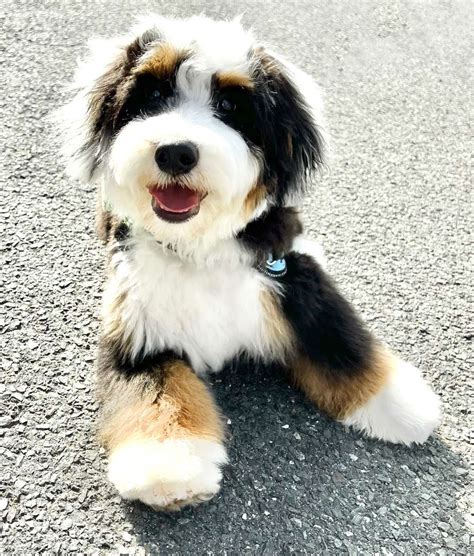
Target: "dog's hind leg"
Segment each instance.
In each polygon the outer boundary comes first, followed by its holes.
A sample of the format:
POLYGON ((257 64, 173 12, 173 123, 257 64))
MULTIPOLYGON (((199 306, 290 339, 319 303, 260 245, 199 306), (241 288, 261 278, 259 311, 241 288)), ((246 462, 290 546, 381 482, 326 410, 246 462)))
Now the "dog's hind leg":
POLYGON ((308 397, 331 416, 372 436, 386 441, 407 444, 424 442, 440 421, 440 404, 437 396, 425 382, 417 369, 393 355, 373 338, 350 305, 342 296, 314 258, 304 254, 292 252, 287 257, 287 274, 282 278, 281 309, 293 331, 296 355, 290 359, 289 370, 293 382, 305 392, 308 397))
POLYGON ((203 381, 199 379, 185 362, 169 354, 147 357, 135 366, 127 364, 108 341, 103 340, 99 349, 98 372, 99 397, 102 405, 102 414, 99 427, 100 442, 108 452, 108 476, 123 498, 139 500, 158 509, 171 510, 210 499, 219 489, 222 474, 220 469, 227 459, 223 441, 222 419, 211 395, 203 381))

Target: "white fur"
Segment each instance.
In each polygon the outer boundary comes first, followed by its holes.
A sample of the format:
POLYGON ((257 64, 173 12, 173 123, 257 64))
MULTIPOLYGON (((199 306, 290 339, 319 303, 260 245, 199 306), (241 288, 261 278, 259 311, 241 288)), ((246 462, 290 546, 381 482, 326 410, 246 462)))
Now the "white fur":
POLYGON ((346 425, 352 426, 366 433, 372 437, 390 442, 408 445, 415 443, 423 443, 440 423, 441 415, 441 410, 439 398, 424 380, 419 370, 409 363, 400 360, 395 370, 390 376, 387 384, 382 391, 372 398, 363 406, 342 421, 346 425))
MULTIPOLYGON (((137 353, 143 345, 148 352, 170 349, 188 356, 195 372, 219 371, 225 363, 243 351, 256 356, 270 355, 275 348, 268 334, 266 315, 262 308, 261 295, 264 290, 278 288, 278 284, 246 264, 242 264, 237 256, 218 259, 219 263, 212 266, 199 266, 178 256, 157 243, 147 234, 141 234, 129 243, 129 249, 116 255, 113 261, 116 266, 115 275, 108 287, 107 300, 121 290, 127 292, 122 315, 125 327, 125 337, 131 339, 133 355, 137 353)), ((238 248, 234 245, 228 244, 229 255, 238 248)), ((245 258, 245 253, 241 252, 240 256, 245 258)))
POLYGON ((210 440, 194 437, 183 439, 167 439, 163 441, 147 439, 138 439, 127 442, 113 451, 109 458, 108 477, 123 498, 141 501, 152 506, 163 508, 183 505, 207 500, 218 492, 222 475, 220 468, 227 460, 225 448, 220 444, 210 440))
POLYGON ((244 29, 241 24, 239 17, 229 21, 220 20, 216 21, 202 15, 192 17, 185 19, 177 19, 161 17, 154 14, 140 18, 139 23, 133 28, 133 34, 137 36, 149 29, 156 28, 166 41, 181 50, 192 49, 198 62, 199 71, 211 74, 221 69, 232 70, 242 69, 246 67, 248 52, 254 44, 254 39, 251 31, 244 29))

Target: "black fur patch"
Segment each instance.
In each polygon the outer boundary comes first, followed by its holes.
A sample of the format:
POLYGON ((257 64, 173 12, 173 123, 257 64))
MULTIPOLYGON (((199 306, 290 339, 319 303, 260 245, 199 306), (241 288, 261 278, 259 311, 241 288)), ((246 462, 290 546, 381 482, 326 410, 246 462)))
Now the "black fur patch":
POLYGON ((183 359, 170 351, 158 353, 139 358, 134 362, 119 352, 116 345, 106 338, 102 338, 99 343, 96 365, 96 390, 99 401, 103 402, 102 413, 102 421, 106 420, 107 416, 112 414, 125 404, 133 404, 134 400, 139 399, 145 394, 158 395, 161 390, 166 379, 166 363, 183 359))
POLYGON ((350 304, 340 293, 329 277, 311 257, 293 252, 286 257, 287 274, 278 281, 285 287, 282 302, 283 312, 295 331, 301 352, 320 368, 336 378, 353 375, 369 367, 373 351, 373 342, 370 334, 350 304))
POLYGON ((276 258, 281 258, 290 251, 295 237, 302 233, 303 229, 297 210, 289 207, 273 207, 257 219, 249 223, 243 231, 239 233, 238 238, 247 247, 256 253, 257 262, 265 261, 270 253, 276 258))
POLYGON ((155 373, 167 362, 186 359, 169 350, 154 353, 140 354, 133 359, 125 352, 121 348, 118 344, 106 338, 102 338, 99 343, 97 365, 99 374, 102 368, 113 369, 119 374, 124 377, 129 378, 140 374, 155 373))
POLYGON ((213 96, 213 103, 216 116, 220 119, 227 125, 240 133, 245 141, 251 146, 263 147, 262 140, 262 133, 258 126, 257 101, 255 93, 251 90, 245 87, 237 86, 232 86, 221 89, 214 89, 213 96))
POLYGON ((127 223, 123 221, 119 223, 118 223, 115 229, 114 234, 114 238, 119 244, 124 242, 129 238, 130 234, 130 229, 127 223))
POLYGON ((168 105, 173 93, 174 82, 170 80, 160 79, 150 74, 145 73, 136 78, 120 111, 116 119, 116 132, 129 122, 135 118, 156 115, 163 111, 168 105))

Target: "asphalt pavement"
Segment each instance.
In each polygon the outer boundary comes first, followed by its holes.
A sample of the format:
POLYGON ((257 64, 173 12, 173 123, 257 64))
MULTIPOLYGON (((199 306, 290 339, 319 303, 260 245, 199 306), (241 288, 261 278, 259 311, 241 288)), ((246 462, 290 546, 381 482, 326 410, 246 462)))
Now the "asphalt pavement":
POLYGON ((1 292, 0 477, 1 554, 336 554, 469 554, 472 529, 469 472, 473 444, 469 402, 472 397, 472 239, 472 96, 472 5, 471 1, 257 1, 65 1, 2 0, 0 131, 1 292), (123 502, 105 480, 105 461, 94 440, 93 366, 105 256, 93 231, 94 187, 70 181, 64 174, 47 115, 65 99, 63 88, 88 37, 125 31, 135 15, 151 11, 183 16, 202 11, 217 18, 244 13, 243 19, 260 37, 310 72, 323 87, 333 144, 331 167, 315 185, 303 209, 309 235, 324 242, 332 275, 378 336, 422 369, 443 399, 445 417, 437 435, 421 448, 405 448, 368 440, 327 419, 287 385, 275 369, 245 368, 227 370, 214 379, 214 391, 227 418, 231 465, 226 468, 222 492, 210 503, 175 514, 158 514, 142 505, 123 502))

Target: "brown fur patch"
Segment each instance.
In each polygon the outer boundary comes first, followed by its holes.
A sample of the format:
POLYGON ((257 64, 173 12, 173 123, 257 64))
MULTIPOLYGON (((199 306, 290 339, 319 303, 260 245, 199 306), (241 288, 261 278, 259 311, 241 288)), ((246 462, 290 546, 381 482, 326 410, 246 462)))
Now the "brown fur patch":
POLYGON ((304 356, 299 357, 291 367, 290 372, 296 386, 302 390, 308 398, 331 416, 337 419, 342 419, 364 404, 382 389, 394 365, 395 357, 382 347, 378 347, 374 350, 372 364, 367 368, 363 369, 351 376, 336 378, 328 372, 318 368, 304 356))
POLYGON ((254 84, 250 76, 240 72, 234 71, 230 71, 226 72, 221 72, 215 75, 216 86, 219 88, 234 87, 240 87, 250 89, 254 88, 254 84))
POLYGON ((274 358, 284 362, 293 351, 295 344, 294 334, 288 322, 284 317, 277 294, 269 289, 261 291, 260 299, 265 320, 265 336, 268 343, 267 347, 274 358))
POLYGON ((162 441, 168 438, 181 438, 196 436, 221 442, 224 436, 222 420, 212 396, 205 385, 186 364, 180 360, 164 365, 162 385, 160 389, 152 388, 135 392, 130 382, 123 382, 123 388, 127 392, 117 410, 105 420, 101 428, 100 437, 102 444, 108 449, 112 449, 129 440, 140 438, 154 439, 162 441))
POLYGON ((99 238, 104 245, 108 244, 113 240, 116 229, 120 223, 120 220, 108 210, 104 208, 104 203, 100 191, 97 196, 96 206, 95 225, 96 232, 99 238))
POLYGON ((125 337, 122 318, 123 308, 127 295, 125 291, 118 291, 113 298, 104 308, 103 330, 103 334, 106 339, 111 340, 118 343, 121 347, 120 353, 123 354, 128 351, 128 343, 125 337))
POLYGON ((259 204, 264 200, 267 193, 266 188, 263 184, 257 184, 248 194, 244 202, 244 218, 247 220, 251 218, 259 204))
POLYGON ((97 235, 103 244, 107 244, 108 243, 111 226, 111 220, 112 216, 108 211, 104 210, 102 200, 100 195, 97 196, 96 209, 95 226, 97 235))
POLYGON ((139 65, 135 71, 138 74, 149 73, 160 79, 170 79, 173 75, 180 63, 182 63, 188 56, 187 52, 178 50, 171 45, 166 43, 158 46, 153 52, 143 63, 139 65))

